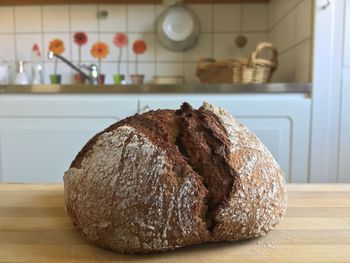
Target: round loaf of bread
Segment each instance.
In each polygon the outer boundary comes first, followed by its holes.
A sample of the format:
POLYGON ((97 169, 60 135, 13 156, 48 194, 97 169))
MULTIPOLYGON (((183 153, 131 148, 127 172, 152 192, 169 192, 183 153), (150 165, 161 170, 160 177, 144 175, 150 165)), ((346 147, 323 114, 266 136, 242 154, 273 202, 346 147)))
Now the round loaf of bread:
POLYGON ((67 212, 76 227, 86 239, 103 247, 122 253, 148 253, 167 250, 212 241, 234 241, 254 238, 264 235, 278 223, 286 209, 286 190, 283 172, 268 150, 255 135, 225 110, 206 103, 196 111, 185 102, 179 110, 159 110, 133 116, 116 123, 92 138, 79 153, 64 176, 65 199, 67 212))

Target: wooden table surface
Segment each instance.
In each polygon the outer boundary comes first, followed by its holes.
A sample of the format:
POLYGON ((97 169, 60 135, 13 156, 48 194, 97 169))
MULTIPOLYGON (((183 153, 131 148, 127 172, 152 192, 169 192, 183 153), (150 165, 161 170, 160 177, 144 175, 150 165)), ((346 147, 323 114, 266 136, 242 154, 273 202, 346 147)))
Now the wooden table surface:
POLYGON ((64 211, 63 185, 40 185, 0 184, 0 262, 27 262, 44 263, 67 262, 150 262, 154 263, 165 262, 187 263, 192 262, 301 262, 350 262, 350 185, 288 185, 289 194, 287 214, 277 227, 265 237, 251 241, 235 243, 227 242, 215 243, 180 249, 170 252, 139 256, 117 254, 85 242, 76 231, 64 211))

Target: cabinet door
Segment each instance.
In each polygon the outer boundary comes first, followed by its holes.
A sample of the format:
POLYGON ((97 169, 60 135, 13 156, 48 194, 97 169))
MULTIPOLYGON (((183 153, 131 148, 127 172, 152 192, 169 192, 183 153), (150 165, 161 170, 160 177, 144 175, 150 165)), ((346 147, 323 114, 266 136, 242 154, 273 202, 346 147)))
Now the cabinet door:
POLYGON ((7 182, 34 183, 61 183, 63 175, 78 152, 93 135, 120 119, 137 112, 137 98, 106 98, 102 97, 94 98, 75 98, 69 97, 64 100, 50 98, 46 101, 41 99, 24 99, 2 100, 0 108, 0 162, 2 181, 7 182))
POLYGON ((350 183, 350 103, 349 105, 350 97, 350 68, 343 71, 348 73, 343 80, 342 98, 341 109, 341 119, 339 147, 339 176, 338 181, 342 183, 350 183))
POLYGON ((201 106, 203 101, 207 101, 211 103, 226 109, 254 132, 267 147, 276 159, 284 171, 288 182, 308 182, 308 167, 310 106, 310 99, 297 95, 219 95, 165 96, 160 95, 158 96, 143 96, 140 100, 139 107, 141 112, 150 109, 168 108, 175 109, 179 107, 183 101, 187 101, 192 105, 197 108, 201 106))

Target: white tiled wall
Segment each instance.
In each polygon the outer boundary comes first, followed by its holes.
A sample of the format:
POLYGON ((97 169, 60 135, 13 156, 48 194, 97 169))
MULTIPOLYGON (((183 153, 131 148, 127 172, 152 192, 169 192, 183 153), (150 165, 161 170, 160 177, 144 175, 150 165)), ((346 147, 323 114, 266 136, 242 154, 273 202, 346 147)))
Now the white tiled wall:
POLYGON ((311 81, 312 42, 312 24, 313 16, 312 10, 313 0, 271 0, 269 7, 269 31, 268 36, 271 42, 275 43, 280 53, 279 60, 279 68, 276 72, 273 79, 274 81, 289 82, 307 82, 311 81))
MULTIPOLYGON (((187 82, 198 82, 195 75, 196 61, 203 57, 213 57, 219 59, 224 59, 236 57, 247 57, 254 48, 256 43, 267 38, 269 25, 268 20, 268 4, 243 4, 215 5, 191 5, 190 7, 198 16, 201 22, 202 33, 198 44, 194 49, 179 53, 169 51, 164 48, 157 39, 155 23, 157 17, 166 7, 158 5, 63 5, 0 7, 0 61, 30 60, 30 50, 34 43, 39 44, 45 55, 49 41, 57 36, 65 42, 66 50, 63 55, 76 63, 78 50, 72 40, 74 31, 85 31, 88 35, 89 41, 88 45, 83 47, 83 62, 88 63, 97 63, 90 54, 90 48, 93 43, 100 40, 109 44, 110 56, 102 62, 102 70, 107 76, 107 83, 112 83, 112 75, 116 73, 117 50, 112 42, 113 37, 116 32, 126 32, 129 36, 131 42, 138 38, 142 38, 148 43, 148 49, 146 54, 140 57, 139 71, 146 74, 146 80, 150 81, 154 75, 184 75, 187 82), (242 49, 237 48, 234 43, 235 37, 240 34, 248 36, 248 45, 242 49), (110 13, 108 19, 104 20, 97 19, 97 11, 106 10, 110 13)), ((122 59, 122 69, 125 74, 132 74, 135 70, 134 56, 130 48, 125 50, 122 59)), ((63 76, 64 83, 71 82, 72 72, 67 66, 60 64, 59 71, 63 76)), ((53 66, 47 59, 43 58, 46 82, 48 82, 53 66)))

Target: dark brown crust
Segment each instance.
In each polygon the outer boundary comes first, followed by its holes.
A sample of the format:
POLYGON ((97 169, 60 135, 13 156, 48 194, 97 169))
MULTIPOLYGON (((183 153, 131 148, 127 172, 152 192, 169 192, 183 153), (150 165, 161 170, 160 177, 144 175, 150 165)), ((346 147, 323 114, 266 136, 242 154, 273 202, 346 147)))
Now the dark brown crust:
POLYGON ((180 117, 178 122, 181 129, 180 139, 183 151, 193 169, 203 178, 204 184, 208 190, 208 210, 206 216, 208 229, 211 231, 215 226, 215 216, 220 205, 226 202, 232 190, 233 182, 235 177, 235 173, 228 164, 227 156, 229 155, 229 142, 225 131, 215 115, 207 111, 199 110, 194 110, 189 104, 184 103, 179 111, 178 109, 177 114, 180 117))

